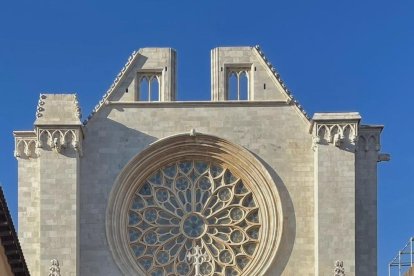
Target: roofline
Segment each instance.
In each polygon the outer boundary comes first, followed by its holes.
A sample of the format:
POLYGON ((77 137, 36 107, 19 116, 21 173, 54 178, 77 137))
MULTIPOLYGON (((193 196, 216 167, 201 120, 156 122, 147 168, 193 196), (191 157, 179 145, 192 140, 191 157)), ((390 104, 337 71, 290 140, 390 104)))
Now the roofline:
POLYGON ((273 76, 276 80, 281 86, 286 95, 289 99, 289 102, 292 102, 309 123, 311 119, 303 107, 294 96, 291 90, 289 90, 285 83, 276 69, 267 58, 264 53, 261 49, 259 45, 257 45, 252 48, 256 51, 256 52, 262 59, 262 60, 267 68, 271 71, 273 76))
POLYGON ((7 204, 3 191, 2 187, 0 185, 0 217, 4 215, 5 221, 1 223, 0 228, 2 233, 6 233, 6 235, 1 237, 0 241, 6 252, 8 251, 16 253, 14 254, 6 254, 7 259, 10 267, 12 271, 15 275, 25 275, 30 276, 27 266, 20 244, 7 204), (11 258, 16 255, 19 258, 11 258))

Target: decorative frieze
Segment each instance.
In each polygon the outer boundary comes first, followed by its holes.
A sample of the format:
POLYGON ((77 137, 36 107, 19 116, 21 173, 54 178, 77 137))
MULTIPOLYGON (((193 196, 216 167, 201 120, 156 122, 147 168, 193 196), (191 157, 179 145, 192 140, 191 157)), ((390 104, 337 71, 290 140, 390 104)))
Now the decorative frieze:
POLYGON ((380 148, 379 134, 373 133, 364 133, 359 135, 359 140, 357 149, 361 151, 379 151, 381 147, 380 148))
POLYGON ((15 140, 15 145, 14 156, 17 158, 36 158, 38 155, 37 149, 36 144, 37 146, 37 140, 36 133, 33 131, 16 131, 12 134, 14 134, 15 140))
POLYGON ((350 146, 355 146, 357 142, 358 138, 358 133, 359 123, 360 117, 358 113, 354 113, 316 113, 312 120, 312 125, 310 131, 313 137, 312 142, 312 148, 315 150, 318 144, 332 144, 337 147, 346 148, 350 146))
POLYGON ((356 150, 360 153, 358 154, 366 154, 370 152, 375 152, 377 155, 377 162, 389 161, 391 158, 389 154, 384 153, 380 153, 381 148, 380 137, 383 127, 382 125, 361 125, 360 128, 358 142, 356 150))
POLYGON ((357 123, 347 123, 343 124, 339 123, 327 123, 321 124, 317 123, 315 127, 315 131, 314 135, 317 143, 331 143, 338 147, 341 146, 344 141, 348 141, 352 143, 355 143, 357 139, 357 130, 358 126, 357 123))
POLYGON ((34 131, 18 131, 14 132, 15 140, 15 145, 14 156, 17 158, 36 158, 40 156, 40 149, 47 150, 52 150, 58 153, 63 153, 67 149, 74 149, 81 157, 82 153, 81 144, 82 136, 81 128, 45 128, 47 129, 38 128, 34 131))
POLYGON ((364 152, 373 151, 380 151, 381 147, 380 142, 380 135, 382 131, 383 127, 384 126, 378 125, 361 125, 359 134, 359 138, 357 150, 360 151, 366 151, 364 152))
POLYGON ((80 129, 38 129, 37 133, 38 145, 37 143, 38 148, 42 148, 45 149, 49 148, 57 152, 57 153, 61 153, 64 149, 72 148, 79 153, 81 153, 81 147, 80 138, 81 136, 80 129))
POLYGON ((15 141, 15 147, 14 156, 17 157, 21 157, 32 158, 37 157, 36 145, 37 141, 35 138, 16 138, 15 141))

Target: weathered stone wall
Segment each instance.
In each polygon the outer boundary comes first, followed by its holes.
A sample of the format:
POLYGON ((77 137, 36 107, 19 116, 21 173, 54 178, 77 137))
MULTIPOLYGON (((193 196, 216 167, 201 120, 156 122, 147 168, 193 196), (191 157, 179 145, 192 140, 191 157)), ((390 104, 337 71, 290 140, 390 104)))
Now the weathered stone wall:
POLYGON ((63 95, 45 94, 40 96, 37 111, 34 131, 20 131, 14 133, 16 142, 15 155, 18 159, 19 181, 19 233, 22 249, 26 258, 31 275, 37 276, 49 274, 50 259, 59 259, 65 275, 79 275, 78 269, 79 265, 79 191, 78 187, 80 174, 79 165, 79 159, 81 152, 81 143, 82 135, 79 108, 76 95, 63 95))
MULTIPOLYGON (((23 147, 21 150, 21 156, 16 151, 15 154, 19 156, 18 169, 18 223, 18 234, 22 249, 24 253, 29 271, 33 271, 35 276, 40 267, 40 200, 39 163, 32 148, 30 152, 26 149, 26 155, 23 147), (27 154, 33 155, 29 157, 27 154)), ((35 133, 31 133, 29 141, 25 135, 17 135, 19 136, 23 136, 22 142, 33 141, 35 133)))
POLYGON ((380 139, 380 134, 382 130, 382 126, 361 126, 359 134, 358 145, 356 153, 356 202, 356 268, 357 275, 362 275, 373 276, 377 275, 377 162, 379 161, 380 139))
POLYGON ((283 199, 284 219, 287 221, 282 249, 271 269, 272 273, 280 274, 282 270, 287 275, 295 275, 300 266, 304 273, 313 271, 314 258, 313 253, 314 234, 313 229, 313 153, 311 146, 312 138, 308 131, 310 123, 297 114, 293 107, 285 104, 268 104, 242 103, 235 104, 217 103, 200 103, 120 104, 113 103, 94 116, 85 128, 84 155, 81 161, 81 244, 81 275, 99 275, 105 272, 109 275, 119 275, 106 241, 105 220, 108 197, 117 176, 128 161, 151 143, 161 138, 180 133, 189 132, 193 127, 198 132, 219 136, 247 148, 266 164, 279 186, 279 191, 283 199))

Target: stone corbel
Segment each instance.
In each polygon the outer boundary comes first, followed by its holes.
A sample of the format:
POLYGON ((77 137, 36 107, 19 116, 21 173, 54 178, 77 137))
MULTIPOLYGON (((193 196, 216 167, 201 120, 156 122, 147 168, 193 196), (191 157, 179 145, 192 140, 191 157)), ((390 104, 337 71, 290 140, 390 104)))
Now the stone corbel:
POLYGON ((378 154, 378 158, 377 162, 385 162, 383 161, 387 162, 391 160, 391 158, 390 154, 384 153, 380 153, 378 154))

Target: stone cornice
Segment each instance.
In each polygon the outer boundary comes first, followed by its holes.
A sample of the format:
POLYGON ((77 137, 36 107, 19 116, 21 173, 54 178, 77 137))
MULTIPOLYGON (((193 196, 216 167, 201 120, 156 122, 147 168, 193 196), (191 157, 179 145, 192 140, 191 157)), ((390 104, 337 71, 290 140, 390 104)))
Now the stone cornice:
POLYGON ((182 101, 160 102, 151 102, 129 101, 106 101, 105 104, 108 105, 120 105, 124 106, 145 107, 218 107, 241 106, 289 106, 292 105, 284 101, 182 101))

